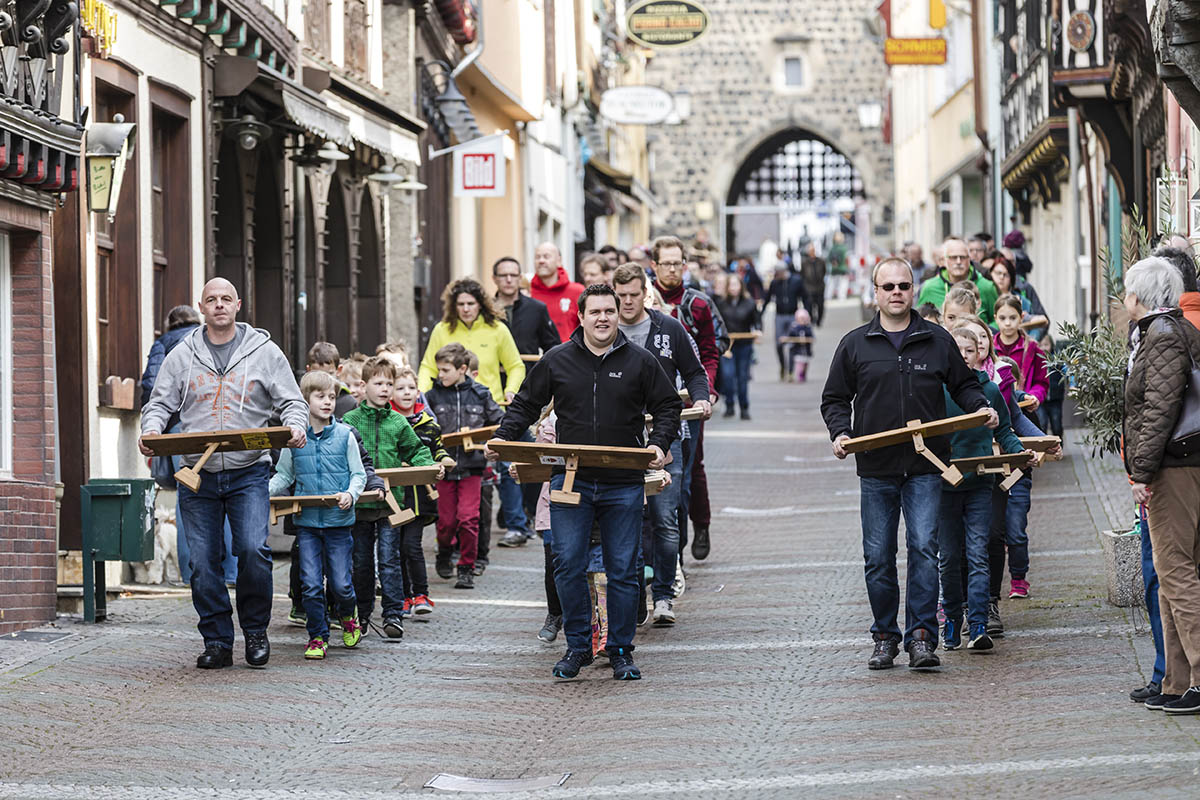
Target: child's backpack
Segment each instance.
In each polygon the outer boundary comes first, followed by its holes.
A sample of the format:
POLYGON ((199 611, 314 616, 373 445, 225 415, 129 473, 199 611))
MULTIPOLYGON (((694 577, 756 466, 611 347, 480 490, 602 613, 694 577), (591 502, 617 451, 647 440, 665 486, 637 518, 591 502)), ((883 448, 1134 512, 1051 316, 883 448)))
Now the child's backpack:
POLYGON ((726 325, 713 300, 701 291, 689 287, 684 289, 684 294, 678 307, 681 319, 680 320, 694 338, 698 338, 698 333, 693 312, 693 305, 697 300, 702 299, 706 301, 709 307, 712 317, 717 350, 719 355, 723 355, 731 348, 731 342, 726 325))

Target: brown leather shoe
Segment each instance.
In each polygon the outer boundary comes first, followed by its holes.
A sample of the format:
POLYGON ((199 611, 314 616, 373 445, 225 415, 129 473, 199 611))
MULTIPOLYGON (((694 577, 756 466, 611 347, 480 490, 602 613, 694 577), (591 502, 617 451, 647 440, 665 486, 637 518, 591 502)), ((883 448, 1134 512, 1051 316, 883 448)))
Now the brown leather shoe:
POLYGON ((935 651, 937 639, 931 635, 929 631, 922 629, 916 629, 913 634, 913 638, 907 646, 910 658, 909 663, 910 669, 931 669, 940 667, 940 660, 935 651))

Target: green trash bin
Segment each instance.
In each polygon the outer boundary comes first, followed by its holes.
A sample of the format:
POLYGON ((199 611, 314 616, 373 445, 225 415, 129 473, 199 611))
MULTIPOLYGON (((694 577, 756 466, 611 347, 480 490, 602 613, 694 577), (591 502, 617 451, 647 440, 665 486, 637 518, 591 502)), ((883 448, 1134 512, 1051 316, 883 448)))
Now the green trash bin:
POLYGON ((153 479, 96 479, 81 487, 81 532, 83 555, 83 592, 85 621, 93 623, 106 617, 106 590, 104 572, 104 561, 148 561, 154 558, 154 512, 157 487, 153 479))

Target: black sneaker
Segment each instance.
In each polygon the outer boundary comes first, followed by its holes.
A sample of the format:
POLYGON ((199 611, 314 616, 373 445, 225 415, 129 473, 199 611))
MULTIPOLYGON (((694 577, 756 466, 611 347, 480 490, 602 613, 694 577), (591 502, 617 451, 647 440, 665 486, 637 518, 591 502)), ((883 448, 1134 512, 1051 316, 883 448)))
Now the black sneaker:
POLYGON ((919 629, 913 633, 915 638, 910 641, 907 647, 909 654, 909 669, 931 669, 940 667, 940 660, 935 651, 936 640, 929 639, 930 634, 923 629, 919 629))
POLYGON ((550 643, 554 641, 562 627, 562 616, 548 613, 543 626, 537 635, 538 640, 546 643, 550 643))
POLYGON ((201 669, 217 669, 225 667, 232 666, 232 650, 214 643, 206 645, 204 651, 197 659, 196 666, 201 669))
POLYGON ((1152 681, 1145 686, 1134 690, 1129 693, 1130 699, 1136 703, 1143 703, 1150 698, 1161 694, 1161 683, 1152 681))
POLYGON ((402 621, 400 617, 388 617, 383 620, 383 630, 386 637, 390 639, 399 639, 403 638, 404 632, 402 621))
POLYGON ((476 576, 481 576, 485 571, 490 562, 486 559, 477 559, 472 569, 473 575, 476 576))
POLYGON ((1000 616, 998 606, 998 600, 990 600, 988 604, 986 631, 989 636, 998 638, 1004 636, 1005 628, 1000 616))
POLYGON ((710 552, 710 534, 708 526, 703 526, 697 525, 694 530, 691 548, 691 553, 694 558, 699 561, 705 560, 710 552))
POLYGON ((615 647, 607 648, 614 679, 619 681, 632 680, 640 680, 642 676, 639 669, 634 662, 631 654, 633 647, 615 647))
POLYGON ((439 550, 436 556, 435 567, 436 572, 442 579, 448 579, 454 576, 454 570, 451 558, 451 553, 448 551, 443 551, 439 550))
POLYGON ((267 665, 270 655, 270 646, 266 630, 255 632, 245 632, 245 660, 250 667, 261 668, 267 665))
POLYGON ((899 641, 892 638, 876 638, 873 652, 868 661, 868 668, 872 670, 890 669, 894 664, 894 660, 899 654, 899 641))
POLYGON ((473 571, 471 567, 460 565, 457 572, 458 576, 454 588, 457 589, 474 589, 473 571))
POLYGON ((727 407, 723 414, 723 418, 733 418, 735 415, 735 409, 731 407, 727 407))
POLYGON ((1147 699, 1143 704, 1148 710, 1164 710, 1165 703, 1176 701, 1180 699, 1183 695, 1167 694, 1159 694, 1147 699))
POLYGON ((1193 714, 1200 713, 1200 687, 1190 687, 1180 699, 1164 703, 1162 710, 1168 714, 1193 714))
POLYGON ((746 408, 742 408, 740 414, 740 419, 746 421, 751 420, 751 416, 749 410, 746 408))
POLYGON ((580 669, 593 663, 594 658, 590 651, 580 651, 568 649, 563 657, 555 665, 552 672, 556 678, 570 679, 577 677, 580 669))

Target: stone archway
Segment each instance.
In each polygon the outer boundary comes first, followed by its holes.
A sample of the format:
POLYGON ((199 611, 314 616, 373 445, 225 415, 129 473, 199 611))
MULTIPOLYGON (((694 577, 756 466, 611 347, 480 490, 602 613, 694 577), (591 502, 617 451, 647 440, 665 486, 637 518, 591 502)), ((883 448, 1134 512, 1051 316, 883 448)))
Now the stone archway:
POLYGON ((850 158, 828 140, 805 128, 792 126, 777 132, 760 142, 738 166, 729 182, 722 210, 725 250, 731 257, 757 250, 762 241, 771 240, 788 249, 809 238, 819 239, 846 226, 841 216, 852 212, 865 195, 863 177, 850 158))

